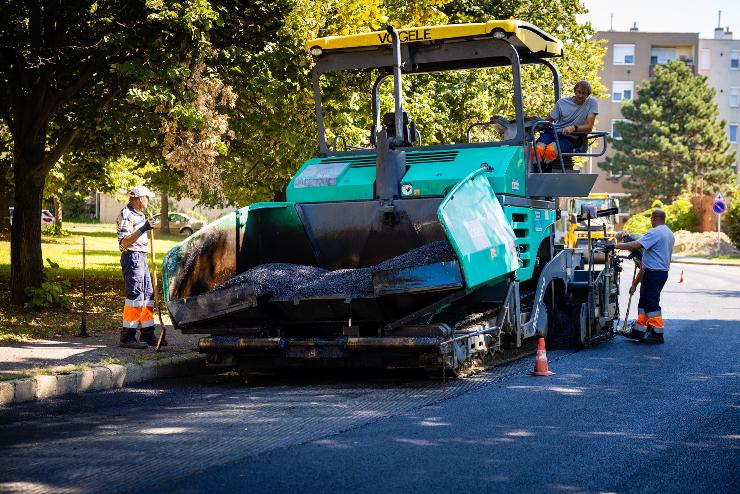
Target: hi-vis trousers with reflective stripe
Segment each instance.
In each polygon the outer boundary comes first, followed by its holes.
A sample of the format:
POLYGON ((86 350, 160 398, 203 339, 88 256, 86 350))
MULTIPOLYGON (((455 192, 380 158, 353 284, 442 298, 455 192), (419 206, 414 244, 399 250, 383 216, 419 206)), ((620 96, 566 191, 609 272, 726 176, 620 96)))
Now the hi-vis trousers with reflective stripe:
POLYGON ((122 328, 136 331, 140 324, 141 329, 154 328, 154 307, 152 283, 147 264, 147 255, 142 252, 124 252, 121 256, 121 263, 126 290, 126 298, 123 310, 122 328))
POLYGON ((636 326, 642 326, 641 330, 646 331, 649 324, 656 333, 663 333, 664 326, 660 304, 660 295, 668 277, 668 271, 646 269, 641 284, 640 296, 638 304, 638 318, 636 322, 636 326))

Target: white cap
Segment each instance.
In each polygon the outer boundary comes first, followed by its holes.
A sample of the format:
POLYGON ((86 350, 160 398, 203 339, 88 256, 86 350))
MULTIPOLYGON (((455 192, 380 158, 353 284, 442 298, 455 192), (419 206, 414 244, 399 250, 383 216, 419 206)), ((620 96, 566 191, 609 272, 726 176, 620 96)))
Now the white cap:
POLYGON ((131 190, 128 197, 134 198, 146 196, 149 197, 155 197, 155 194, 151 191, 144 185, 134 186, 131 190))

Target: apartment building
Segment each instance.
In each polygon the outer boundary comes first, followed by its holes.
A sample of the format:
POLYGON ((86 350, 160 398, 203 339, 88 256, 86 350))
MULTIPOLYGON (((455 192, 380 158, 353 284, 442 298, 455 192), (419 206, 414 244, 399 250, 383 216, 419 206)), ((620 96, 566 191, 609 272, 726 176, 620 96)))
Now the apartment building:
MULTIPOLYGON (((654 75, 655 68, 672 60, 682 61, 691 68, 694 73, 707 76, 709 85, 716 89, 716 102, 719 108, 719 118, 728 122, 727 135, 733 149, 737 151, 738 127, 740 123, 740 40, 733 40, 729 29, 716 28, 714 39, 700 39, 697 33, 663 33, 639 32, 636 27, 627 32, 607 31, 596 32, 595 39, 605 40, 607 50, 601 75, 601 81, 608 89, 610 94, 599 100, 600 113, 597 120, 596 130, 609 132, 614 139, 620 139, 614 128, 615 122, 623 119, 620 106, 626 101, 635 97, 636 88, 640 83, 654 75)), ((609 180, 610 176, 597 165, 614 152, 611 148, 604 157, 593 159, 587 166, 594 173, 600 174, 593 190, 600 192, 624 192, 620 183, 609 180)), ((736 163, 736 171, 740 172, 740 165, 736 163)))
MULTIPOLYGON (((672 60, 681 60, 697 72, 695 61, 699 47, 698 33, 661 33, 639 32, 635 27, 628 32, 600 31, 596 33, 595 38, 605 40, 607 49, 603 68, 600 74, 601 81, 610 91, 606 97, 599 100, 599 114, 597 118, 596 130, 609 132, 615 140, 619 138, 613 124, 622 119, 621 106, 624 102, 634 98, 636 88, 640 83, 654 75, 655 68, 672 60)), ((620 183, 611 181, 608 173, 600 168, 597 164, 613 154, 611 147, 603 158, 595 158, 588 165, 592 172, 600 174, 593 190, 600 192, 625 192, 620 183)))
MULTIPOLYGON (((709 85, 715 88, 716 92, 715 100, 719 109, 719 118, 727 122, 727 133, 732 149, 738 154, 738 132, 740 125, 740 39, 734 39, 728 27, 724 30, 719 26, 715 31, 713 39, 700 39, 699 48, 698 68, 699 74, 707 76, 709 85)), ((740 156, 736 165, 736 173, 740 173, 740 156)))

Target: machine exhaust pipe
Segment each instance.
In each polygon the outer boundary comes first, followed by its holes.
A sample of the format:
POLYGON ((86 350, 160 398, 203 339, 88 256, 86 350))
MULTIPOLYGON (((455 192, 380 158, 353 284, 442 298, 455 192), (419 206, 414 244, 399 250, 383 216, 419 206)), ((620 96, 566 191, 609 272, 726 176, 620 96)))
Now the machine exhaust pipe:
POLYGON ((381 126, 376 136, 377 149, 376 166, 376 199, 380 200, 383 205, 391 205, 392 201, 400 196, 400 182, 405 172, 405 152, 396 150, 397 147, 402 146, 405 140, 404 135, 404 128, 401 69, 401 51, 400 40, 397 30, 392 26, 388 26, 387 30, 391 37, 393 49, 394 103, 394 112, 395 127, 393 136, 388 136, 387 128, 381 126))

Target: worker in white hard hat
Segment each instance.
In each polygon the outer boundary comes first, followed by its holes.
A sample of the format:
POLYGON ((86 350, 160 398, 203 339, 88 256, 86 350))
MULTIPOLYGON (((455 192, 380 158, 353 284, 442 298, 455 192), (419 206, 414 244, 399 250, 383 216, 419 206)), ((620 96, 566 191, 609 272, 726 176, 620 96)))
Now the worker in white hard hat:
POLYGON ((126 289, 126 298, 123 311, 119 345, 127 348, 144 349, 148 346, 156 346, 157 340, 154 331, 154 306, 152 282, 147 263, 148 241, 147 232, 155 227, 154 217, 147 218, 144 212, 149 202, 149 198, 156 195, 143 185, 138 185, 129 192, 129 204, 121 210, 117 219, 117 229, 121 259, 121 263, 126 289), (140 339, 136 340, 136 330, 140 329, 140 339))

